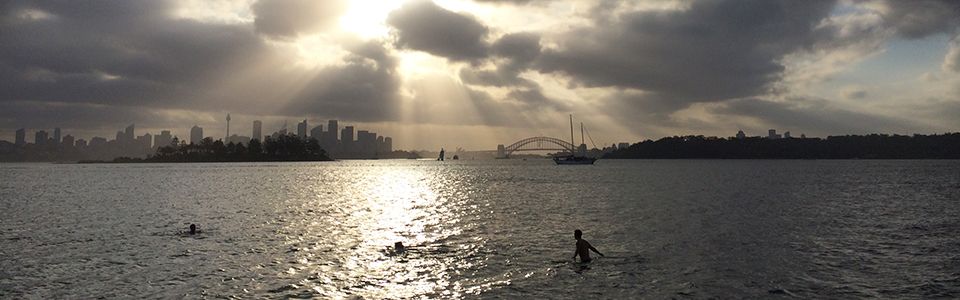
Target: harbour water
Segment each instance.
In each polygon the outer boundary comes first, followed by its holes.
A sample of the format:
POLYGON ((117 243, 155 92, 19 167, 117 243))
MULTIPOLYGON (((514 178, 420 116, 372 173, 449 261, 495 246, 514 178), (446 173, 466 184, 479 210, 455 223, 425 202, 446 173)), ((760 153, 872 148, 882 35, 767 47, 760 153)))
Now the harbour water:
POLYGON ((446 298, 747 298, 770 297, 829 298, 907 298, 960 296, 960 161, 668 160, 602 160, 591 166, 558 166, 548 160, 431 161, 389 160, 306 163, 155 164, 0 164, 0 298, 364 298, 368 299, 425 297, 446 298), (574 229, 583 229, 585 238, 607 256, 586 265, 573 264, 574 229), (412 249, 398 256, 389 249, 398 240, 412 249), (198 235, 182 234, 192 222, 201 227, 198 235))

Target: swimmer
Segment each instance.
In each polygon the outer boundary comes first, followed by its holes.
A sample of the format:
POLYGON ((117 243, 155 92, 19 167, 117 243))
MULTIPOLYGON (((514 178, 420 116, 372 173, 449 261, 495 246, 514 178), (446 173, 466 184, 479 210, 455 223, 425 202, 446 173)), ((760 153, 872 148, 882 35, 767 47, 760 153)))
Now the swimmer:
POLYGON ((586 263, 592 260, 590 256, 589 251, 593 251, 603 257, 604 255, 597 250, 587 241, 582 238, 582 231, 578 228, 574 233, 576 241, 576 249, 573 257, 574 261, 579 254, 581 263, 586 263))
POLYGON ((194 224, 190 224, 189 229, 190 230, 189 233, 190 235, 194 235, 198 233, 197 226, 194 224))
POLYGON ((396 254, 402 254, 406 250, 402 242, 396 242, 394 245, 394 250, 396 254))

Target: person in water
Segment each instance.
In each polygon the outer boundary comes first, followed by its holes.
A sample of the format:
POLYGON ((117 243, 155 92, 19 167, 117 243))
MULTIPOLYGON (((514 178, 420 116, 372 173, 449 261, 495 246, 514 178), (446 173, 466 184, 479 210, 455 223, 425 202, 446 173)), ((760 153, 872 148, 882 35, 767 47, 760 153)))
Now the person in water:
POLYGON ((396 254, 402 254, 406 250, 402 242, 396 242, 394 246, 394 250, 396 254))
POLYGON ((576 249, 573 257, 574 261, 579 254, 581 263, 589 262, 592 260, 590 256, 589 251, 593 251, 602 257, 605 256, 596 249, 587 241, 582 238, 582 232, 580 229, 576 229, 574 233, 575 239, 577 240, 576 245, 576 249))
POLYGON ((194 224, 190 224, 189 229, 190 230, 189 233, 190 235, 194 235, 198 233, 197 226, 194 224))

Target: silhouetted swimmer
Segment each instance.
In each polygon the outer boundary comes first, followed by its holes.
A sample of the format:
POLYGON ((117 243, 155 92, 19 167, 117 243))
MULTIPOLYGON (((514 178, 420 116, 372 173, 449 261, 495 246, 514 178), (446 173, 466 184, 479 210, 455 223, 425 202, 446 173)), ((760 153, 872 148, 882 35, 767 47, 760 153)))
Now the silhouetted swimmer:
POLYGON ((190 230, 189 233, 190 235, 194 235, 198 233, 197 226, 194 224, 190 224, 189 229, 190 230))
POLYGON ((403 242, 396 242, 394 245, 394 250, 396 254, 401 254, 405 252, 406 250, 405 246, 401 243, 403 242))
POLYGON ((576 249, 573 257, 574 261, 579 254, 581 263, 589 262, 592 260, 590 256, 589 251, 593 251, 603 257, 604 255, 597 250, 587 241, 582 238, 582 231, 578 229, 574 232, 575 239, 577 240, 576 245, 576 249))

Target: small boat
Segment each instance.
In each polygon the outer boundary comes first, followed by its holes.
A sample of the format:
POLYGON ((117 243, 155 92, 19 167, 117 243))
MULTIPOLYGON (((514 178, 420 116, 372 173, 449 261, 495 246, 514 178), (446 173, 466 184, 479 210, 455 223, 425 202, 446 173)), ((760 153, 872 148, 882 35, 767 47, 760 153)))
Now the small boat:
POLYGON ((597 160, 596 158, 581 156, 574 156, 562 156, 553 158, 554 162, 559 165, 592 165, 597 160))
POLYGON ((454 160, 459 160, 459 156, 455 154, 452 158, 454 160))
MULTIPOLYGON (((577 156, 572 148, 570 155, 564 156, 557 156, 552 159, 558 165, 592 165, 597 159, 592 157, 582 156, 577 156)), ((572 119, 572 115, 570 115, 571 145, 574 145, 573 124, 572 119)), ((583 145, 583 125, 581 122, 581 141, 583 145)))

